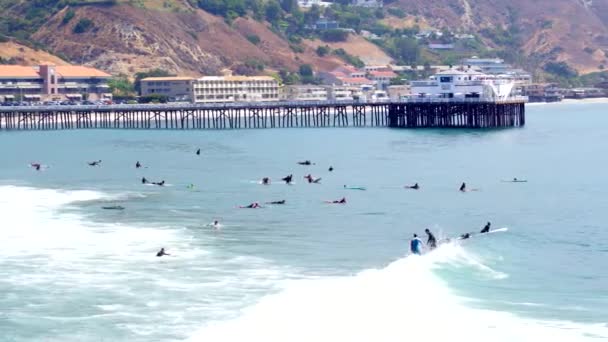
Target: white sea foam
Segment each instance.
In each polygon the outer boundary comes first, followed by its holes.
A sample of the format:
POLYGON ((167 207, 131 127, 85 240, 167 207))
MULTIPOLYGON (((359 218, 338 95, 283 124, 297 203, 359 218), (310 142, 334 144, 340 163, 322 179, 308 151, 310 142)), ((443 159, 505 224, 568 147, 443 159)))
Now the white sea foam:
POLYGON ((608 330, 606 326, 557 321, 545 321, 519 317, 509 313, 471 308, 466 305, 467 299, 456 296, 443 281, 434 274, 433 269, 446 264, 469 264, 490 275, 495 275, 496 271, 482 264, 456 244, 447 244, 424 256, 411 256, 400 259, 381 269, 370 269, 349 277, 337 277, 290 282, 284 291, 278 294, 266 296, 255 305, 244 310, 239 318, 227 321, 209 323, 191 337, 188 341, 273 341, 307 342, 318 341, 451 341, 576 341, 594 340, 598 337, 608 337, 608 330))

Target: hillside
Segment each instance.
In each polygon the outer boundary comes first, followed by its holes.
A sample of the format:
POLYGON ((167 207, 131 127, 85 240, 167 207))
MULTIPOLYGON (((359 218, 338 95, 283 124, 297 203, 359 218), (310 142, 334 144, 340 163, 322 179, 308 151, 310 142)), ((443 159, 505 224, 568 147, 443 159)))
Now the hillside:
POLYGON ((608 66, 608 0, 513 0, 508 2, 493 0, 385 0, 385 8, 381 10, 355 9, 343 6, 325 10, 299 11, 294 0, 215 0, 201 1, 177 0, 0 0, 0 42, 1 62, 21 54, 9 62, 23 64, 46 60, 61 64, 61 59, 95 66, 112 73, 129 75, 156 68, 183 75, 215 74, 226 67, 243 74, 278 72, 282 70, 296 72, 301 64, 311 64, 316 71, 330 70, 344 63, 359 60, 372 64, 385 64, 391 61, 408 64, 437 63, 452 63, 464 55, 499 56, 541 75, 550 63, 562 62, 581 73, 599 71, 608 66), (445 53, 427 50, 424 46, 435 39, 413 40, 414 33, 429 29, 436 31, 472 34, 475 40, 457 44, 456 50, 445 53), (311 30, 310 26, 323 16, 357 32, 370 31, 378 37, 372 42, 354 33, 339 39, 323 37, 322 32, 311 30), (321 53, 316 49, 327 45, 329 53, 321 53), (339 48, 349 56, 331 53, 339 48), (31 47, 16 45, 20 41, 31 47), (54 57, 42 49, 61 57, 54 57))

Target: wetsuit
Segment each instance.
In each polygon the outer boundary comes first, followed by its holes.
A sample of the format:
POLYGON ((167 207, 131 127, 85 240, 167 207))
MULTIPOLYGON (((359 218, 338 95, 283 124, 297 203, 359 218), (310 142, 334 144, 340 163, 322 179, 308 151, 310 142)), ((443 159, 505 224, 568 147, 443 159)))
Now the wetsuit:
POLYGON ((418 238, 415 238, 411 240, 410 245, 410 249, 411 253, 419 255, 421 254, 422 245, 422 241, 418 238))
POLYGON ((431 249, 433 249, 437 247, 436 243, 436 239, 432 233, 431 232, 427 232, 428 237, 427 244, 431 249))
POLYGON ((490 230, 490 225, 489 223, 479 232, 482 233, 488 233, 490 230))

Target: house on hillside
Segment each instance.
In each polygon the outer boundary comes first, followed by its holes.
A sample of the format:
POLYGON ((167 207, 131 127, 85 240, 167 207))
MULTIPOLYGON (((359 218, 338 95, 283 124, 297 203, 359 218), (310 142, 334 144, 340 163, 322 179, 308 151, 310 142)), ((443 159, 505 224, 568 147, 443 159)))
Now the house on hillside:
POLYGON ((368 78, 373 81, 376 86, 376 89, 381 90, 386 90, 386 88, 390 85, 390 81, 394 78, 398 77, 398 76, 395 72, 391 71, 372 71, 368 72, 368 78))
POLYGON ((354 6, 360 7, 375 8, 382 8, 383 6, 383 0, 352 0, 351 5, 354 6))
POLYGON ((440 43, 434 42, 436 43, 430 43, 428 44, 428 48, 434 50, 449 50, 454 49, 454 44, 452 43, 440 43))
POLYGON ((301 8, 310 8, 316 5, 316 6, 323 7, 328 7, 334 4, 331 2, 326 2, 319 0, 298 0, 298 6, 301 8))
POLYGON ((317 30, 327 30, 338 29, 340 28, 339 23, 335 20, 331 20, 324 18, 320 18, 316 23, 312 25, 312 29, 317 30))

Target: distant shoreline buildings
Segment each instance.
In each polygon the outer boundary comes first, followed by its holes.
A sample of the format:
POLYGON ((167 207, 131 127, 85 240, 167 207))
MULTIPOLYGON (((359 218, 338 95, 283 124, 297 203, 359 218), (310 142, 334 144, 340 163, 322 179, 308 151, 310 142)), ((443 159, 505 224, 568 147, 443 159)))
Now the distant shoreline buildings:
POLYGON ((0 65, 0 102, 41 101, 53 101, 72 100, 76 101, 87 100, 108 100, 113 98, 108 83, 111 75, 94 68, 83 66, 56 66, 49 63, 35 66, 0 65))

